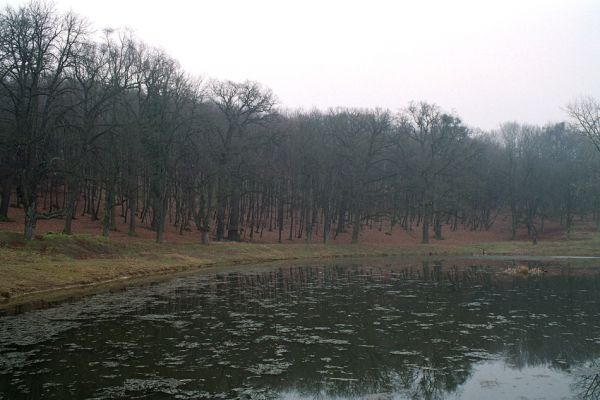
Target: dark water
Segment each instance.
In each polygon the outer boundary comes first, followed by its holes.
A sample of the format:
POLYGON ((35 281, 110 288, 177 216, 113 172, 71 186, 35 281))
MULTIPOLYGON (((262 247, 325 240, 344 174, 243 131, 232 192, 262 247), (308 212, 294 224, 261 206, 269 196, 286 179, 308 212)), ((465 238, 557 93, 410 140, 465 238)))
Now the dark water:
POLYGON ((367 263, 324 266, 249 268, 179 277, 169 282, 90 297, 53 308, 0 318, 0 399, 201 399, 205 398, 242 399, 434 399, 451 398, 480 399, 599 398, 600 385, 600 276, 594 267, 549 266, 545 275, 524 277, 504 274, 499 266, 455 266, 454 262, 432 263, 410 262, 367 263))

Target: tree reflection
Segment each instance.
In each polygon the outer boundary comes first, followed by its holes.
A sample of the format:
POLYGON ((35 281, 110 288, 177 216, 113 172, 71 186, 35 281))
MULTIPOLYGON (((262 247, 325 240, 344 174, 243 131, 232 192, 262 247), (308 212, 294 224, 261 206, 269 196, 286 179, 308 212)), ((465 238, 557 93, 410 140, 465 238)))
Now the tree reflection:
MULTIPOLYGON (((185 277, 171 283, 145 289, 146 300, 140 301, 140 292, 115 294, 103 315, 110 315, 111 306, 130 303, 134 297, 145 306, 115 318, 85 318, 85 314, 76 314, 82 327, 68 331, 47 346, 35 347, 39 365, 27 361, 9 368, 0 377, 0 389, 13 399, 38 398, 59 398, 59 392, 82 398, 106 398, 145 386, 127 386, 127 379, 145 377, 176 379, 182 385, 167 389, 192 398, 226 393, 225 398, 280 397, 282 393, 294 392, 309 398, 363 398, 372 394, 394 393, 413 399, 441 399, 458 392, 471 379, 481 363, 491 359, 500 360, 509 368, 544 366, 567 373, 600 355, 600 344, 593 341, 600 336, 598 274, 580 276, 567 270, 552 275, 525 278, 500 274, 482 265, 463 266, 433 261, 397 264, 368 263, 305 267, 294 266, 185 277), (30 387, 31 396, 16 389, 25 379, 30 387), (96 376, 108 377, 99 383, 96 376)), ((579 375, 575 390, 588 398, 598 398, 598 374, 579 375)), ((149 393, 138 393, 137 398, 152 398, 149 393)), ((144 387, 159 387, 158 383, 149 383, 144 387)))
POLYGON ((586 365, 576 372, 577 377, 574 386, 580 398, 587 400, 595 400, 600 399, 600 361, 597 359, 584 364, 586 365))

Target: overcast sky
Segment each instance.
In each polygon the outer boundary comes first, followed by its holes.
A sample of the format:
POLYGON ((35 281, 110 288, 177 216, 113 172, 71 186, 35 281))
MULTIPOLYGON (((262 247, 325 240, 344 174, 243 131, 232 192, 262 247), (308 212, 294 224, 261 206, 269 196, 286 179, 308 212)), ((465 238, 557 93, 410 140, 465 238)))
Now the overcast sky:
MULTIPOLYGON (((166 50, 190 72, 209 78, 258 81, 273 89, 283 107, 324 108, 339 106, 401 108, 412 100, 426 100, 458 113, 467 124, 487 129, 496 128, 500 122, 513 121, 541 124, 565 119, 563 109, 570 100, 583 95, 600 96, 600 0, 438 0, 389 1, 269 0, 212 1, 92 0, 55 0, 60 10, 72 10, 88 18, 98 30, 104 27, 129 27, 144 41, 166 50)), ((24 1, 8 0, 13 6, 24 1)))

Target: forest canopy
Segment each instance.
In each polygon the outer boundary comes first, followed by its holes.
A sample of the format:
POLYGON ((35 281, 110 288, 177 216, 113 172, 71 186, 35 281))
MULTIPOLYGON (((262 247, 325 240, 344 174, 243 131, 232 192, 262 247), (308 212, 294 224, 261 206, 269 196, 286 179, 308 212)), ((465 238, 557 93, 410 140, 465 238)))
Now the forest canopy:
POLYGON ((341 108, 326 110, 285 110, 271 91, 257 82, 201 79, 184 70, 170 55, 141 41, 125 30, 92 31, 86 20, 72 13, 62 13, 47 3, 35 1, 21 7, 7 7, 0 13, 0 170, 1 192, 0 219, 9 220, 11 203, 24 209, 24 238, 33 239, 38 219, 63 218, 65 235, 73 233, 73 218, 83 216, 102 221, 102 234, 108 238, 119 217, 127 221, 130 235, 135 235, 139 223, 148 223, 156 233, 156 242, 164 241, 165 223, 174 224, 180 230, 199 230, 199 240, 240 240, 262 234, 263 229, 278 231, 279 242, 287 237, 328 242, 330 236, 350 230, 353 242, 359 241, 361 229, 372 221, 409 230, 419 227, 423 243, 443 238, 443 229, 489 229, 500 214, 509 215, 513 238, 520 227, 525 227, 534 242, 546 219, 559 219, 569 232, 577 217, 600 219, 600 184, 598 144, 598 103, 592 100, 573 104, 567 108, 571 121, 538 126, 509 122, 488 133, 467 126, 458 115, 426 102, 413 102, 397 110, 341 108), (42 207, 41 197, 55 194, 57 206, 42 207))

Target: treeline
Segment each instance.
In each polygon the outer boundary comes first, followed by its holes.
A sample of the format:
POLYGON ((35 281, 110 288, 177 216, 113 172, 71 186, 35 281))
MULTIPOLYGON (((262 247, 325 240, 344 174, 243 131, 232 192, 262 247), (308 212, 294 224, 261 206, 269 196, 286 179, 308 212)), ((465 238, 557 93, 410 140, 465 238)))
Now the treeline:
POLYGON ((38 219, 63 218, 65 234, 72 234, 72 219, 81 216, 102 220, 103 235, 108 237, 119 219, 126 221, 132 236, 140 223, 149 224, 156 233, 156 241, 162 242, 166 224, 174 224, 180 232, 197 230, 202 241, 251 239, 265 230, 278 232, 279 239, 327 240, 349 230, 355 243, 365 225, 375 225, 390 232, 395 226, 408 230, 421 229, 423 242, 442 238, 444 229, 489 229, 499 214, 510 213, 513 238, 524 225, 535 242, 547 219, 559 219, 569 231, 577 217, 591 216, 600 221, 600 173, 598 156, 587 140, 563 123, 539 127, 505 123, 498 132, 484 133, 469 128, 457 116, 429 103, 413 103, 400 111, 340 108, 327 111, 281 111, 272 92, 256 82, 205 81, 188 74, 166 53, 138 41, 129 32, 105 30, 101 35, 92 32, 83 19, 73 14, 61 14, 45 3, 33 2, 18 8, 7 7, 0 15, 0 170, 1 188, 0 219, 8 220, 11 201, 25 210, 24 238, 33 239, 38 219))

